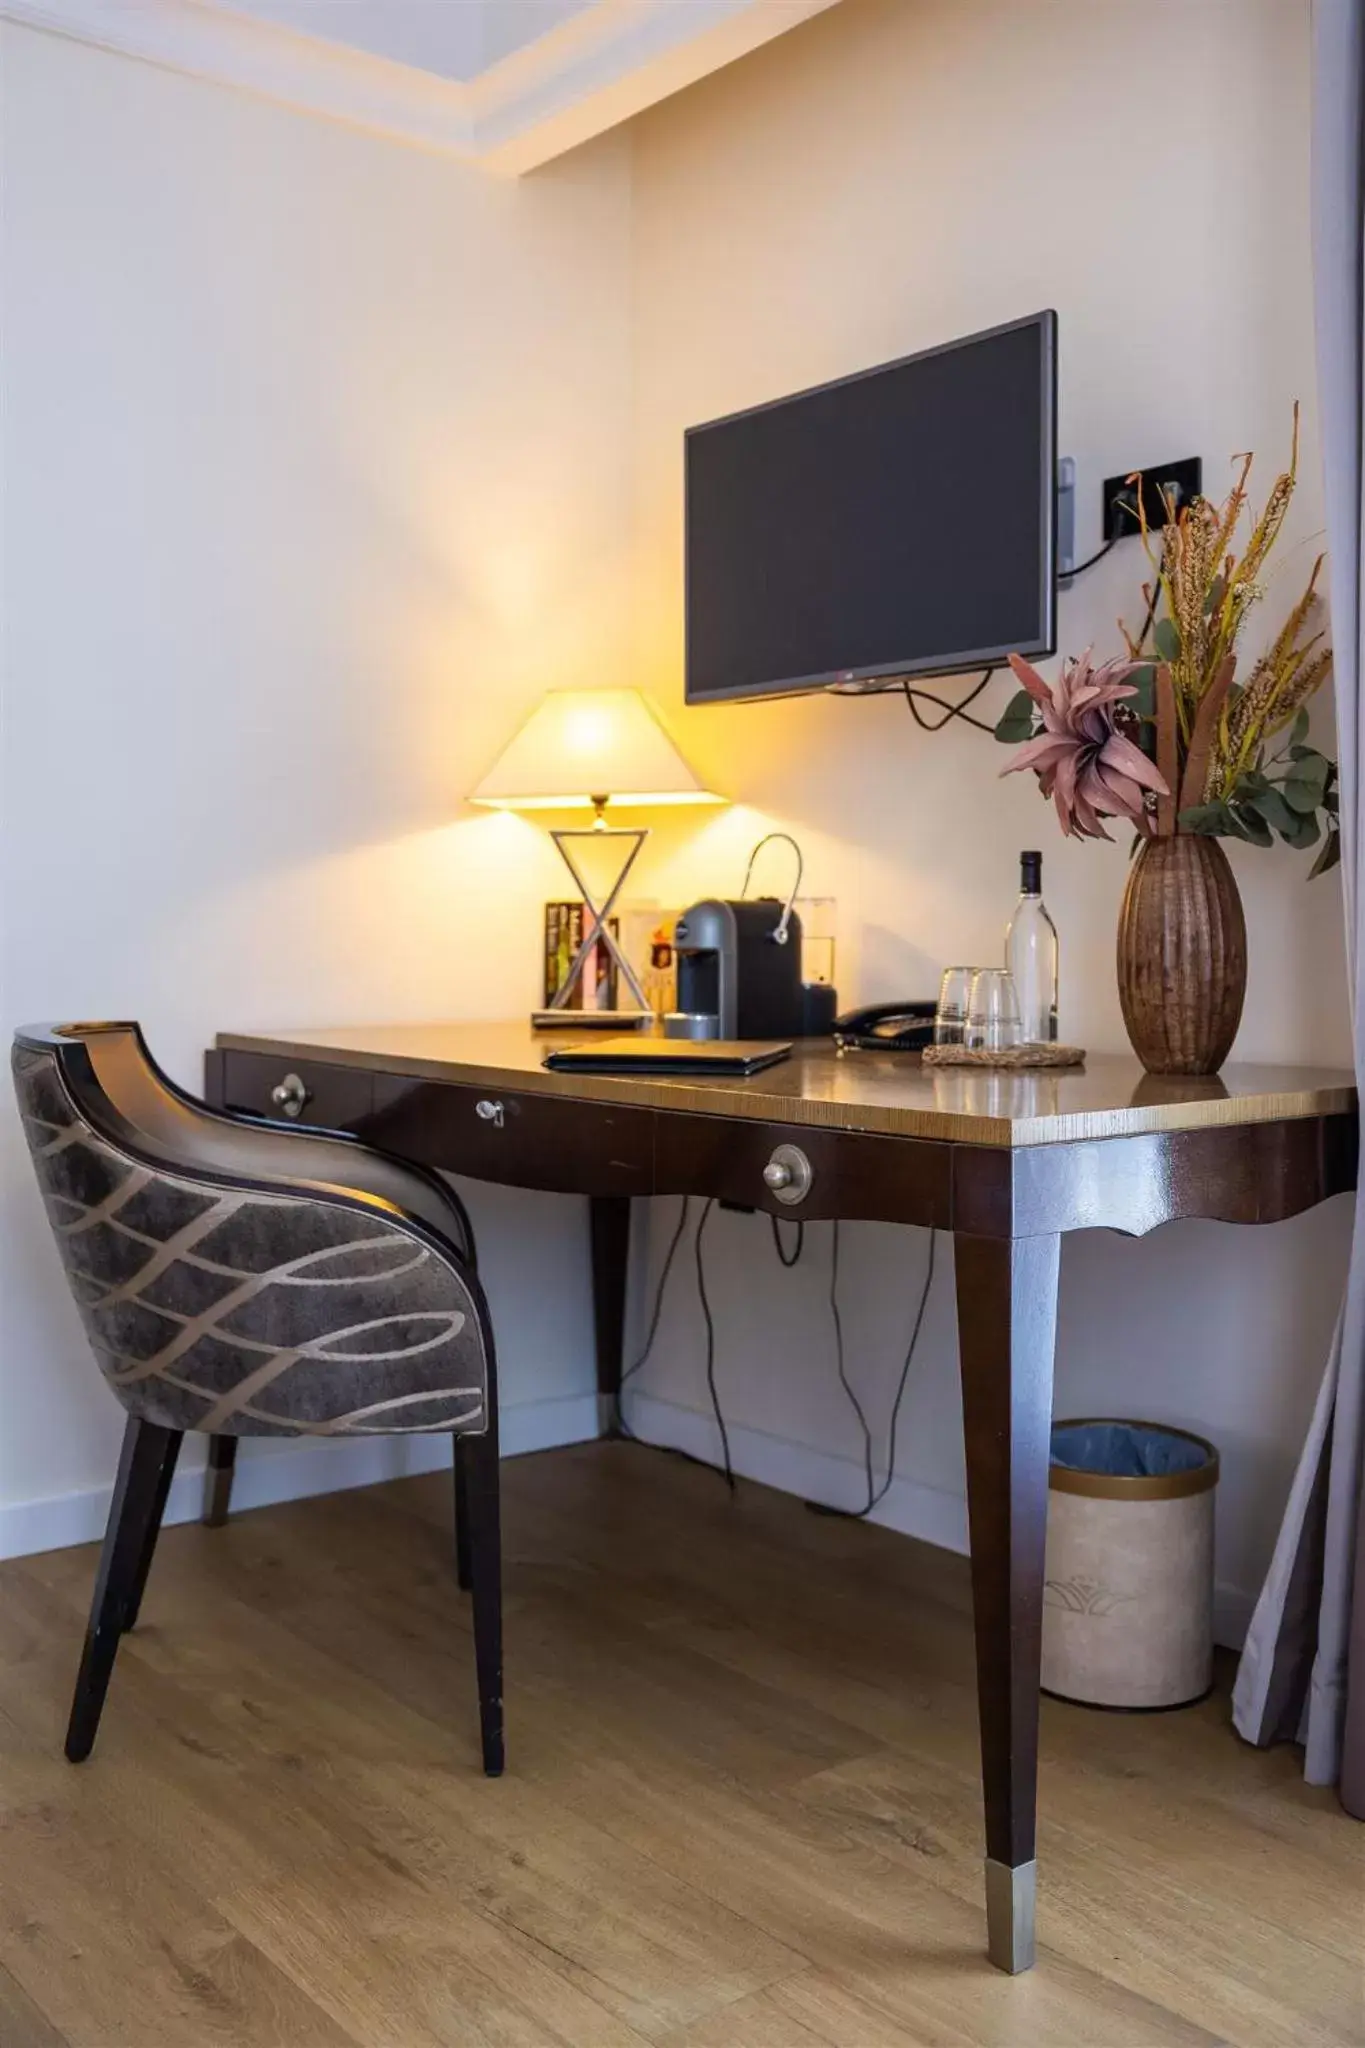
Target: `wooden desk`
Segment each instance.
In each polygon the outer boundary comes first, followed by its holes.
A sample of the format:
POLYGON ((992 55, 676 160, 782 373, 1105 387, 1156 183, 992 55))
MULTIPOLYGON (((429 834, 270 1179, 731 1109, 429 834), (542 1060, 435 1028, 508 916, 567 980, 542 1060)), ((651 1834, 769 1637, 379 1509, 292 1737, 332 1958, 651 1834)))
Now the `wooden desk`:
POLYGON ((924 1068, 907 1055, 838 1053, 823 1041, 753 1078, 578 1077, 545 1072, 540 1062, 553 1040, 520 1023, 369 1027, 259 1036, 221 1034, 206 1063, 209 1099, 273 1115, 272 1092, 292 1073, 307 1088, 306 1119, 352 1131, 428 1164, 479 1179, 589 1195, 599 1389, 609 1404, 621 1377, 630 1197, 668 1194, 712 1196, 788 1216, 879 1220, 947 1229, 954 1234, 985 1813, 988 1950, 993 1963, 1015 1972, 1032 1964, 1039 1674, 1053 1363, 1061 1234, 1098 1226, 1138 1235, 1179 1216, 1249 1223, 1282 1220, 1357 1184, 1357 1103, 1351 1076, 1325 1071, 1233 1066, 1216 1080, 1154 1079, 1129 1058, 1094 1057, 1084 1070, 1015 1075, 924 1068), (800 1147, 812 1174, 800 1205, 784 1206, 762 1175, 779 1144, 800 1147))

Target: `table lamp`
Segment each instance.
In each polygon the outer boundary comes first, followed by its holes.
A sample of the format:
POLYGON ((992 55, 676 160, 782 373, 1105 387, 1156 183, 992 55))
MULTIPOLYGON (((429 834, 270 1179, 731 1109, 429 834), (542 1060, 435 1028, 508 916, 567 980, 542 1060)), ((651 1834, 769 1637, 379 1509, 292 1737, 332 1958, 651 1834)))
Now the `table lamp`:
POLYGON ((638 976, 622 952, 610 925, 611 914, 648 834, 647 828, 608 826, 607 807, 639 808, 720 803, 725 799, 703 787, 674 744, 651 705, 637 689, 567 690, 549 693, 520 728, 470 796, 476 805, 519 810, 593 810, 593 824, 575 829, 553 829, 551 835, 585 903, 585 934, 547 1009, 534 1014, 533 1021, 540 1028, 562 1027, 568 1020, 620 1028, 640 1023, 652 1013, 638 976), (569 1000, 600 938, 637 1007, 566 1013, 569 1000), (624 857, 599 902, 570 849, 579 841, 594 845, 619 841, 624 857))

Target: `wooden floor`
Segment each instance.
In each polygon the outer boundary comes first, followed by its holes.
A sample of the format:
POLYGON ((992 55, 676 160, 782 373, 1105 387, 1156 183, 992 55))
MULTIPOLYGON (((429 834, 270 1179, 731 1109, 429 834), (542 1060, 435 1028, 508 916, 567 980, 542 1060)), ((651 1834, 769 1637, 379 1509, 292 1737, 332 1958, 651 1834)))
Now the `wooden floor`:
POLYGON ((166 1532, 138 1631, 126 1641, 94 1760, 74 1770, 58 1745, 95 1558, 87 1549, 0 1566, 0 2043, 5 2048, 544 2048, 900 2048, 900 2044, 1067 2048, 1227 2042, 1262 2048, 1362 2043, 1365 1831, 1300 1780, 1295 1752, 1252 1753, 1230 1734, 1225 1695, 1177 1716, 1107 1716, 1044 1701, 1038 1969, 1011 1981, 985 1965, 971 1653, 963 1562, 874 1529, 810 1516, 794 1501, 745 1485, 732 1503, 712 1475, 636 1447, 604 1443, 506 1465, 509 1775, 495 1783, 479 1775, 468 1611, 452 1584, 448 1487, 430 1478, 243 1515, 225 1529, 166 1532))

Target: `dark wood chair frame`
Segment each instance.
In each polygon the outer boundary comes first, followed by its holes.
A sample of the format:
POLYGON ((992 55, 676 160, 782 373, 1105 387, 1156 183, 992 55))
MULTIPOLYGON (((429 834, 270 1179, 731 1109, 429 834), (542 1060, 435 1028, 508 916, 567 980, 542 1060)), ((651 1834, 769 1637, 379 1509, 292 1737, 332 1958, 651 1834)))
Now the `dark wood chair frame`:
MULTIPOLYGON (((184 1433, 135 1417, 128 1417, 65 1743, 65 1755, 71 1763, 85 1762, 93 1749, 121 1637, 136 1626, 184 1433)), ((491 1777, 502 1775, 505 1759, 502 1647, 499 1458, 496 1397, 491 1388, 489 1428, 480 1435, 454 1435, 456 1577, 459 1588, 470 1593, 479 1707, 483 1770, 491 1777)), ((225 1523, 238 1438, 210 1437, 209 1486, 214 1495, 213 1526, 225 1523)))

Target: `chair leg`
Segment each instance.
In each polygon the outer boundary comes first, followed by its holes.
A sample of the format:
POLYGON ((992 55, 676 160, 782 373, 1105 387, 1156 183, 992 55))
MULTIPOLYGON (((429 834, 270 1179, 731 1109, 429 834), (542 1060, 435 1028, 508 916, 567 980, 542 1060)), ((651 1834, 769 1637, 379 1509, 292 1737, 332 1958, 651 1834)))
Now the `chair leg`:
POLYGON ((234 1435, 214 1435, 209 1438, 202 1516, 203 1525, 211 1527, 220 1527, 228 1520, 238 1440, 234 1435))
POLYGON ((462 1591, 471 1591, 472 1583, 468 1505, 469 1483, 465 1465, 467 1438, 458 1434, 453 1437, 453 1472, 454 1522, 457 1583, 462 1591))
POLYGON ((65 1754, 72 1763, 83 1761, 92 1749, 125 1620, 140 1593, 150 1560, 157 1524, 181 1439, 179 1432, 131 1417, 127 1423, 65 1745, 65 1754))
POLYGON ((499 1465, 497 1430, 495 1420, 485 1434, 459 1439, 461 1486, 467 1520, 467 1551, 471 1579, 473 1624, 484 1773, 492 1777, 502 1775, 504 1760, 499 1465))
POLYGON ((163 1456, 151 1503, 141 1552, 136 1564, 132 1586, 126 1602, 122 1624, 125 1633, 136 1627, 145 1590, 183 1437, 182 1432, 168 1432, 169 1440, 163 1456))

